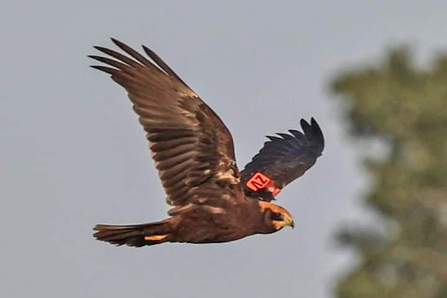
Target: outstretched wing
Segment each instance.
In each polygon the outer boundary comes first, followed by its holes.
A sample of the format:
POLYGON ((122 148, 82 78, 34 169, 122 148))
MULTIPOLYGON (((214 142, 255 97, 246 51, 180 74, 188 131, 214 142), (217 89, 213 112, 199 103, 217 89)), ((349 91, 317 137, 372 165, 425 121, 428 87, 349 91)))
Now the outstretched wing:
POLYGON ((321 130, 316 121, 312 118, 310 124, 303 119, 300 122, 304 133, 296 130, 289 130, 290 134, 278 133, 277 136, 266 136, 270 140, 265 142, 263 148, 253 158, 251 162, 247 164, 245 168, 241 173, 244 189, 247 196, 256 197, 266 201, 271 201, 285 186, 305 173, 308 169, 314 165, 318 157, 321 156, 324 148, 324 138, 321 130))
POLYGON ((133 109, 139 116, 139 121, 146 132, 153 158, 163 186, 167 194, 167 201, 170 205, 181 206, 188 203, 205 204, 218 204, 221 197, 237 199, 242 193, 239 174, 236 164, 232 137, 227 128, 217 115, 173 72, 171 68, 152 51, 144 46, 144 50, 151 60, 119 41, 111 39, 119 48, 124 51, 127 55, 102 47, 94 47, 110 57, 88 56, 108 66, 91 66, 94 68, 110 74, 112 79, 127 90, 128 96, 133 104, 133 109))

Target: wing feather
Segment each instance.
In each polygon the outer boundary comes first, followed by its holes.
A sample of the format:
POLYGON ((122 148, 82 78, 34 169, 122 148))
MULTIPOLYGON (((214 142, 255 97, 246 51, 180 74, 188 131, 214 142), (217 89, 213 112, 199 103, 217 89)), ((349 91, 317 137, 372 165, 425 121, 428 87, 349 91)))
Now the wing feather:
POLYGON ((139 116, 139 121, 146 132, 153 158, 163 186, 167 194, 167 203, 177 206, 207 202, 218 206, 220 196, 229 195, 236 200, 243 198, 238 169, 236 165, 232 136, 223 122, 180 78, 162 59, 151 50, 143 45, 143 49, 149 58, 142 55, 127 45, 113 38, 113 43, 125 53, 123 54, 107 48, 96 46, 95 48, 108 57, 92 55, 88 57, 107 65, 94 65, 93 68, 110 74, 112 79, 127 90, 129 98, 133 104, 133 109, 139 116))
POLYGON ((304 174, 308 169, 314 165, 318 157, 321 156, 324 149, 324 139, 322 131, 316 121, 312 118, 310 124, 303 119, 300 122, 303 132, 295 130, 289 130, 290 134, 282 133, 277 133, 277 136, 266 136, 269 140, 245 167, 241 174, 245 192, 248 196, 257 197, 263 200, 270 201, 275 197, 263 187, 255 191, 247 187, 247 183, 257 172, 261 173, 269 178, 273 181, 275 188, 280 190, 290 183, 304 174))

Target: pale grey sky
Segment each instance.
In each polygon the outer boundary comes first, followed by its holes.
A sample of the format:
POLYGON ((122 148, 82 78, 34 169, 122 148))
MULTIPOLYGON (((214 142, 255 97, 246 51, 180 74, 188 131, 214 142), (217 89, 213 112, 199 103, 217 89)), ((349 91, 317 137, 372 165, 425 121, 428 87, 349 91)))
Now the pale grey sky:
POLYGON ((336 249, 333 240, 334 231, 343 222, 364 217, 358 200, 365 182, 358 164, 359 148, 347 139, 336 102, 327 92, 327 83, 339 69, 380 58, 388 46, 403 43, 412 44, 422 60, 447 46, 447 1, 275 1, 167 1, 77 1, 6 1, 0 12, 2 98, 0 102, 0 223, 3 228, 0 262, 1 297, 111 297, 158 297, 162 298, 181 297, 297 297, 330 298, 336 279, 355 260, 351 254, 336 249), (254 236, 233 243, 202 245, 168 244, 140 249, 118 248, 94 240, 91 235, 93 225, 100 222, 119 223, 138 223, 163 219, 168 209, 144 136, 123 90, 104 75, 87 67, 91 63, 85 55, 94 54, 93 45, 111 46, 110 35, 136 47, 143 43, 157 52, 222 118, 233 134, 240 169, 256 153, 265 140, 264 135, 299 127, 299 119, 314 116, 321 125, 327 140, 326 150, 314 168, 283 192, 277 202, 294 214, 296 227, 268 236, 254 236))

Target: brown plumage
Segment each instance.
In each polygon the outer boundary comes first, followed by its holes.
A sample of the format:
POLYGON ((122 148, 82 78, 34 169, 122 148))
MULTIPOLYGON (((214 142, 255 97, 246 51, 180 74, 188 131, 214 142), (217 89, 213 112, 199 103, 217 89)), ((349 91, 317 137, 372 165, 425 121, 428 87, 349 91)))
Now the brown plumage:
MULTIPOLYGON (((145 53, 149 56, 150 60, 119 41, 111 39, 127 55, 102 47, 94 47, 110 57, 88 56, 107 65, 91 67, 110 74, 112 79, 126 89, 134 110, 139 116, 139 120, 145 131, 156 167, 167 195, 166 202, 174 207, 168 212, 169 218, 158 222, 135 225, 98 225, 94 227, 96 239, 119 245, 140 246, 169 242, 210 243, 233 241, 254 234, 266 234, 275 232, 286 226, 293 226, 293 219, 289 212, 283 208, 269 202, 261 192, 273 191, 262 189, 250 192, 245 182, 255 172, 268 171, 268 163, 258 164, 255 159, 248 165, 252 172, 244 171, 244 183, 241 183, 241 176, 236 164, 232 137, 224 123, 155 53, 143 46, 145 53)), ((288 168, 293 168, 294 161, 304 172, 311 166, 302 166, 302 155, 300 161, 295 162, 291 154, 286 161, 292 162, 288 168)), ((295 152, 300 149, 295 144, 295 152)), ((270 160, 275 164, 275 157, 270 160)))

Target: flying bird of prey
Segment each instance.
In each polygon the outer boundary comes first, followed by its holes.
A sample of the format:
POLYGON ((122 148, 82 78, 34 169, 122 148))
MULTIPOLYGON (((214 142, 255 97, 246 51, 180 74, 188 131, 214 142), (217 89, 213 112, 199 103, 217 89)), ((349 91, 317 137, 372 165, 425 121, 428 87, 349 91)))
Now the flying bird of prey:
POLYGON ((125 88, 146 134, 154 161, 167 196, 166 202, 173 207, 168 212, 169 217, 161 221, 134 225, 95 225, 94 238, 114 244, 138 247, 168 242, 213 243, 234 241, 250 235, 275 233, 286 226, 295 226, 291 214, 285 209, 271 202, 285 186, 305 173, 316 161, 324 149, 324 139, 321 129, 313 118, 309 123, 301 119, 302 132, 295 130, 271 136, 241 173, 236 164, 232 136, 222 120, 200 98, 163 60, 147 47, 143 46, 146 57, 118 40, 112 39, 113 43, 125 53, 98 46, 94 47, 107 56, 88 56, 106 65, 92 65, 93 68, 109 74, 114 81, 125 88))

